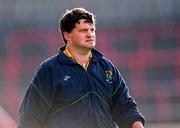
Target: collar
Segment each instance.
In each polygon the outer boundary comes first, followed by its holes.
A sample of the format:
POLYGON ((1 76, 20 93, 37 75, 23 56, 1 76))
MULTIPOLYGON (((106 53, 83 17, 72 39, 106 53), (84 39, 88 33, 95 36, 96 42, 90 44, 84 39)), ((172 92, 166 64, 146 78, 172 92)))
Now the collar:
MULTIPOLYGON (((64 64, 75 64, 76 62, 71 58, 67 56, 64 52, 66 48, 66 45, 64 46, 59 49, 59 53, 58 57, 59 63, 64 64)), ((92 49, 91 52, 92 53, 91 62, 95 62, 98 61, 103 58, 103 54, 97 50, 96 49, 92 49)))
MULTIPOLYGON (((77 62, 73 56, 69 51, 67 48, 67 46, 63 52, 66 56, 72 59, 77 63, 77 62)), ((86 71, 88 67, 92 58, 92 52, 91 50, 88 62, 83 64, 82 66, 86 71)))

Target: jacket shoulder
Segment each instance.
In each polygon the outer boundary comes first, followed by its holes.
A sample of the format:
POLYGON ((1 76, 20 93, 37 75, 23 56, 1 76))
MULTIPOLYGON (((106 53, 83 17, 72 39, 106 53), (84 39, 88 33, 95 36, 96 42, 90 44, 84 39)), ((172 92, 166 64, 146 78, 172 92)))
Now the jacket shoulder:
POLYGON ((37 67, 40 68, 48 68, 52 67, 57 64, 58 64, 58 54, 57 54, 53 56, 48 58, 41 62, 39 66, 37 67))
POLYGON ((113 61, 111 61, 105 57, 103 56, 101 60, 100 61, 103 65, 105 68, 111 70, 109 69, 114 69, 115 67, 113 63, 111 62, 113 61))
POLYGON ((54 93, 54 87, 52 83, 54 78, 53 77, 53 70, 54 66, 58 64, 57 57, 57 55, 55 55, 51 57, 40 63, 40 64, 36 70, 30 83, 32 83, 29 85, 33 85, 38 91, 41 95, 42 96, 43 96, 45 100, 46 98, 46 101, 50 103, 52 97, 54 93))

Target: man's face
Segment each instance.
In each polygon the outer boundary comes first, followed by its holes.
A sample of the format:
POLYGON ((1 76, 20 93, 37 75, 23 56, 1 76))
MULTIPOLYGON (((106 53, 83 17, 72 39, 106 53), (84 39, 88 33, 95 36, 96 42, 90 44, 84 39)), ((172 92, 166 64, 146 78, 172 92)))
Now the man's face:
POLYGON ((80 48, 91 49, 95 47, 96 42, 95 39, 96 41, 95 36, 95 25, 93 24, 91 24, 84 21, 86 20, 82 19, 78 21, 80 22, 75 24, 75 28, 69 33, 70 37, 70 45, 76 47, 76 48, 80 48))

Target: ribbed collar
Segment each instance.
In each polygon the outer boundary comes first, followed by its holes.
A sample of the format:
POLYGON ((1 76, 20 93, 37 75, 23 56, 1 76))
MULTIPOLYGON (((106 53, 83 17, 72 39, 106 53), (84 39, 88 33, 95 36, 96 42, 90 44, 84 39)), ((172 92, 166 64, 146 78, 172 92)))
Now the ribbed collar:
MULTIPOLYGON (((64 50, 66 49, 66 45, 60 48, 58 58, 60 63, 63 64, 76 64, 76 62, 71 58, 66 55, 65 56, 64 50)), ((91 62, 94 62, 100 60, 103 56, 103 54, 98 51, 99 50, 93 49, 91 50, 92 54, 91 62)))

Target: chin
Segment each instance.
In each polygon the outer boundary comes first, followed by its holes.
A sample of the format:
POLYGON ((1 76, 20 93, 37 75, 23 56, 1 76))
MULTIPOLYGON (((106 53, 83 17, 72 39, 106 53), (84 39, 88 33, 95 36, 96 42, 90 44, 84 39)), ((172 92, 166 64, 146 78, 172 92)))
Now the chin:
POLYGON ((90 49, 95 48, 95 43, 90 43, 92 44, 86 44, 85 43, 84 48, 90 49))
POLYGON ((86 47, 86 48, 89 52, 91 50, 96 46, 92 46, 90 47, 86 47))
POLYGON ((95 45, 94 45, 90 47, 90 49, 95 48, 95 45))
POLYGON ((95 47, 95 43, 92 43, 91 46, 93 49, 95 47))

